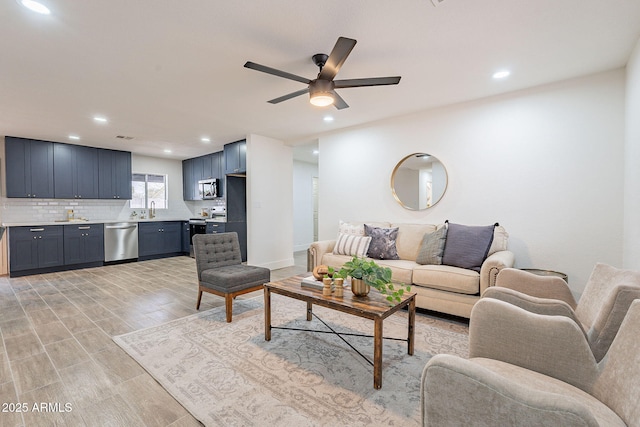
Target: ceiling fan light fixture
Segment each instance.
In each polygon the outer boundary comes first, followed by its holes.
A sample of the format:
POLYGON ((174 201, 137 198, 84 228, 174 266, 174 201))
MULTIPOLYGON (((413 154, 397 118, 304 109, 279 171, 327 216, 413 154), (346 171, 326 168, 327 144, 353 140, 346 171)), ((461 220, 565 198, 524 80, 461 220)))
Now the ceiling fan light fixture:
POLYGON ((311 94, 310 99, 310 103, 315 106, 322 107, 328 106, 333 104, 334 100, 333 96, 329 93, 325 93, 319 92, 321 93, 311 94))
POLYGON ((310 99, 310 103, 315 106, 321 107, 325 107, 333 104, 335 100, 333 93, 334 86, 332 81, 321 80, 319 79, 311 83, 309 87, 310 99))

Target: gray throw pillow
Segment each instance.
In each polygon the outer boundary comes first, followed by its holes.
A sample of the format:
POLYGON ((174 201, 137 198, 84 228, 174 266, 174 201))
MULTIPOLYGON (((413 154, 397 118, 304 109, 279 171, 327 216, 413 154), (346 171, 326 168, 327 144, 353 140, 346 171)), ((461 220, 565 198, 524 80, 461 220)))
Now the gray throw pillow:
POLYGON ((483 262, 486 258, 493 239, 494 229, 495 225, 485 226, 468 226, 449 223, 442 264, 469 269, 479 272, 483 262))
POLYGON ((444 226, 434 232, 426 233, 423 237, 419 251, 415 262, 422 265, 438 265, 442 264, 444 251, 447 235, 447 228, 444 226))
POLYGON ((370 226, 366 224, 364 225, 365 231, 365 235, 370 236, 372 239, 368 249, 367 256, 374 259, 399 259, 396 246, 396 240, 398 233, 398 228, 383 228, 370 226))

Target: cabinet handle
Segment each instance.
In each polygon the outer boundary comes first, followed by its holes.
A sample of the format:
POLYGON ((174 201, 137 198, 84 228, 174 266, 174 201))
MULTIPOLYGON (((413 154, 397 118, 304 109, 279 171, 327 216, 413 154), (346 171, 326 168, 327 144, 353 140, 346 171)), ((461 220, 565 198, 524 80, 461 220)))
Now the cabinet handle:
POLYGON ((39 239, 42 239, 42 236, 38 236, 39 239))
POLYGON ((40 232, 44 231, 44 228, 33 228, 35 229, 30 229, 31 232, 40 232))
POLYGON ((79 226, 78 229, 80 230, 84 230, 89 229, 92 227, 88 226, 79 226))

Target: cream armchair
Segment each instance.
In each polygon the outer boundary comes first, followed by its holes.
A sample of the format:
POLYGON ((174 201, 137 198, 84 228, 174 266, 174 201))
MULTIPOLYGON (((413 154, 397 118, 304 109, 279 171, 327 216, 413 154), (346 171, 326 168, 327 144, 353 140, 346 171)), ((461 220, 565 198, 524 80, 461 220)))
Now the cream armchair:
POLYGON ((421 377, 421 405, 423 426, 436 426, 441 427, 466 425, 479 426, 640 426, 640 340, 636 338, 640 325, 640 300, 633 302, 607 354, 600 362, 596 361, 582 330, 573 320, 563 316, 550 316, 533 313, 509 303, 497 299, 483 298, 473 308, 470 325, 470 359, 465 359, 450 355, 436 355, 427 364, 421 377))
POLYGON ((538 276, 528 272, 511 268, 500 271, 496 279, 496 286, 488 289, 482 294, 483 298, 495 298, 514 304, 531 312, 540 314, 565 316, 575 321, 585 335, 597 362, 603 358, 612 342, 632 301, 640 297, 640 272, 615 268, 598 262, 594 268, 578 303, 576 303, 566 282, 558 277, 548 277, 538 276))

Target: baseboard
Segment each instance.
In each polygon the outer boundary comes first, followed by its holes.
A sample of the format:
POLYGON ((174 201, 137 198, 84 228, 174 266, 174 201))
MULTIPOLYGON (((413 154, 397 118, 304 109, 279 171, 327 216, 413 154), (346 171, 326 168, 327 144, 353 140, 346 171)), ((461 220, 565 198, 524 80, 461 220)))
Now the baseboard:
POLYGON ((268 268, 272 270, 293 266, 295 263, 293 258, 286 258, 288 259, 274 261, 260 264, 258 265, 262 267, 268 268))

